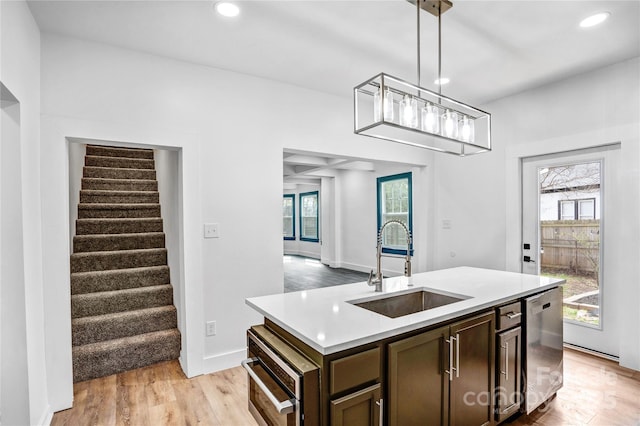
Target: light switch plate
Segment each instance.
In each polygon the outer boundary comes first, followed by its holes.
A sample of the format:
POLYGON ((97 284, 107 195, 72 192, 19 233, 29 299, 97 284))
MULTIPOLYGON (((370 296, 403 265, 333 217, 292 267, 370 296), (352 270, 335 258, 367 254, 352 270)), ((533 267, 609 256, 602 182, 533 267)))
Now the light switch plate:
POLYGON ((217 332, 216 327, 216 321, 209 321, 207 322, 206 323, 206 336, 215 336, 217 332))
POLYGON ((218 238, 220 237, 219 230, 219 224, 215 223, 205 223, 204 226, 204 238, 218 238))

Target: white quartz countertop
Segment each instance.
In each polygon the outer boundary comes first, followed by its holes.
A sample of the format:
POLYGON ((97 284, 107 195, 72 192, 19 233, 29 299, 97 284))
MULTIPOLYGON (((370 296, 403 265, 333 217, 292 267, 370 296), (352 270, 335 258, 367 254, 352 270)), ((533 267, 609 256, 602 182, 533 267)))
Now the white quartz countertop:
POLYGON ((468 267, 460 267, 416 274, 410 278, 402 277, 384 278, 383 293, 377 293, 365 282, 280 294, 257 297, 245 299, 248 305, 320 353, 326 355, 369 343, 406 332, 433 325, 552 288, 562 284, 564 280, 531 275, 468 267), (423 289, 469 298, 459 302, 396 318, 390 318, 354 305, 350 301, 362 301, 423 289))

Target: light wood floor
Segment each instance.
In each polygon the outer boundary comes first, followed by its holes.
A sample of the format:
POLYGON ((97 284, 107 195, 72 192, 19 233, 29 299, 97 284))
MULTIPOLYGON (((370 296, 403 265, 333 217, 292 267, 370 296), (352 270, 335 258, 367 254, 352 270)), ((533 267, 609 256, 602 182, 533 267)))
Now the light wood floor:
MULTIPOLYGON (((245 426, 257 425, 247 410, 246 375, 240 367, 189 379, 184 376, 177 361, 172 361, 116 375, 74 384, 74 408, 54 414, 52 425, 136 425, 206 425, 245 426)), ((594 425, 598 426, 629 425, 640 425, 640 372, 619 367, 617 363, 565 348, 564 386, 546 408, 538 411, 529 416, 521 416, 508 425, 594 425)))

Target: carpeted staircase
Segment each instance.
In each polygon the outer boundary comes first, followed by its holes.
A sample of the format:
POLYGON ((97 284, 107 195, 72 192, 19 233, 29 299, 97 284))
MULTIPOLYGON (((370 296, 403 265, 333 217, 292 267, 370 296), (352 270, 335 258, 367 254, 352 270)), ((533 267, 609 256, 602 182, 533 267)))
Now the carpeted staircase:
POLYGON ((121 148, 87 145, 85 161, 71 262, 71 288, 73 362, 74 383, 100 377, 180 357, 181 337, 177 327, 177 317, 170 280, 157 185, 153 150, 121 148))

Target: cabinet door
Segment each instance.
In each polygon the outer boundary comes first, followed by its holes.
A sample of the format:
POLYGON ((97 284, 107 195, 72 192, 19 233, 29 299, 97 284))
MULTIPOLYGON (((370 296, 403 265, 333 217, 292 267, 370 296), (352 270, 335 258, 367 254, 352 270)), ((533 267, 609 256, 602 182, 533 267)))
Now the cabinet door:
POLYGON ((378 426, 380 423, 380 413, 382 409, 381 392, 380 383, 361 390, 331 402, 331 425, 336 426, 378 426))
POLYGON ((445 342, 448 333, 449 327, 440 328, 392 343, 388 345, 388 417, 390 426, 429 425, 446 425, 449 387, 449 379, 445 371, 445 359, 448 367, 449 352, 445 342))
POLYGON ((479 426, 492 423, 493 418, 494 372, 495 360, 494 356, 495 328, 495 315, 492 313, 479 316, 453 324, 450 328, 451 344, 454 354, 452 361, 455 373, 451 382, 449 415, 451 425, 479 426))
POLYGON ((506 419, 518 411, 520 407, 522 394, 521 389, 521 367, 522 363, 521 354, 522 349, 521 334, 521 328, 518 327, 512 330, 498 334, 497 339, 496 376, 497 380, 496 387, 496 420, 500 422, 506 419))

